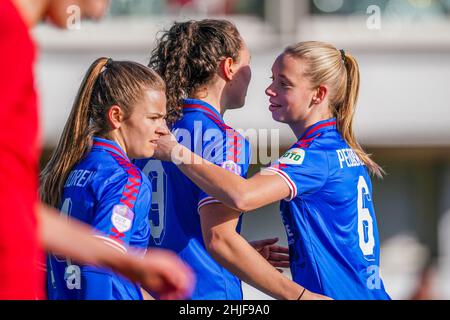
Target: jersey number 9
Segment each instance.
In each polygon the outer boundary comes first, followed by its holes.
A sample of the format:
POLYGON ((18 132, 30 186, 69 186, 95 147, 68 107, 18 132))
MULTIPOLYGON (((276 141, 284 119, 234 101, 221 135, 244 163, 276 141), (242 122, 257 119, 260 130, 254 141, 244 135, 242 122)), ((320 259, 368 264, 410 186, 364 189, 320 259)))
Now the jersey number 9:
POLYGON ((157 160, 149 160, 148 162, 142 171, 149 179, 151 183, 152 187, 152 200, 150 216, 150 223, 151 235, 156 245, 161 245, 164 235, 165 219, 165 196, 166 192, 165 188, 166 184, 166 174, 163 167, 161 162, 157 160))

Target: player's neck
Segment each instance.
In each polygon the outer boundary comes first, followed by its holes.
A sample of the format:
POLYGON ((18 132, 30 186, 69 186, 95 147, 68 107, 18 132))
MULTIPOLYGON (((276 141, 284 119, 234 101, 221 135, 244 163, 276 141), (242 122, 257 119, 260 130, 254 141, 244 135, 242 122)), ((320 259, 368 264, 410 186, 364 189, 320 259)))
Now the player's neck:
POLYGON ((207 103, 216 109, 218 113, 220 113, 223 117, 225 110, 225 108, 223 107, 220 94, 216 94, 215 91, 206 89, 194 95, 193 98, 201 100, 207 103))
POLYGON ((13 0, 12 2, 16 7, 25 22, 29 28, 32 28, 40 22, 43 18, 47 9, 49 4, 49 0, 13 0))
POLYGON ((331 113, 327 113, 325 114, 317 114, 313 116, 308 117, 288 124, 298 139, 300 139, 306 131, 308 128, 321 121, 327 120, 333 117, 331 113))

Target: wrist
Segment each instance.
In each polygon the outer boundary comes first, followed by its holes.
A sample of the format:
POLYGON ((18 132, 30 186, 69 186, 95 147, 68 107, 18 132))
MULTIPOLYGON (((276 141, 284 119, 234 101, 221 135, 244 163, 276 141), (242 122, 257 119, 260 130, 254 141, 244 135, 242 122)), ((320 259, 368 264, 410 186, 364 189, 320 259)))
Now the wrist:
MULTIPOLYGON (((282 299, 291 300, 297 300, 302 293, 304 289, 304 287, 303 287, 284 276, 283 277, 283 283, 284 281, 283 290, 283 295, 282 299)), ((304 297, 305 293, 304 293, 302 298, 304 299, 304 297)))
POLYGON ((296 300, 303 300, 303 299, 305 296, 305 292, 307 291, 306 288, 303 288, 300 294, 296 300))
POLYGON ((137 282, 141 278, 142 270, 143 270, 141 258, 136 257, 130 254, 118 252, 112 256, 108 259, 108 263, 103 264, 108 266, 122 275, 126 277, 133 282, 137 282))

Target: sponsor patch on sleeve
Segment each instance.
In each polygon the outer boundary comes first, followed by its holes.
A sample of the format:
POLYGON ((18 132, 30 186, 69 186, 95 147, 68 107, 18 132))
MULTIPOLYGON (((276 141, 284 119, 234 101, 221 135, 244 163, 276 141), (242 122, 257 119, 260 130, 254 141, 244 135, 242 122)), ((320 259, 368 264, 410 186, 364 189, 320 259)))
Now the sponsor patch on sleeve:
POLYGON ((305 150, 298 148, 288 150, 279 160, 279 163, 283 164, 292 165, 301 165, 303 162, 305 158, 305 150))
POLYGON ((134 216, 133 212, 128 206, 124 205, 115 205, 112 213, 111 220, 113 225, 120 233, 124 233, 130 230, 131 229, 134 216))

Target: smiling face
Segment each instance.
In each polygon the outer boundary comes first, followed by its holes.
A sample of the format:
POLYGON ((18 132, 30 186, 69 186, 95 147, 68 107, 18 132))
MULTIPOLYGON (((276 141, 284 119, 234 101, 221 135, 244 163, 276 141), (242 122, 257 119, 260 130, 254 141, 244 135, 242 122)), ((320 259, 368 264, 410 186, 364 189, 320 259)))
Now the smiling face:
POLYGON ((272 68, 272 84, 266 89, 266 93, 269 97, 270 105, 269 109, 272 113, 272 116, 275 121, 290 124, 306 120, 313 110, 312 101, 315 91, 310 82, 305 75, 305 64, 301 59, 297 59, 287 54, 283 53, 275 61, 272 68))
POLYGON ((166 127, 165 119, 166 113, 166 96, 164 91, 151 90, 147 90, 141 100, 137 104, 132 107, 132 113, 120 125, 119 130, 123 146, 129 158, 136 159, 147 158, 152 157, 157 146, 156 143, 160 136, 164 134, 166 127))

